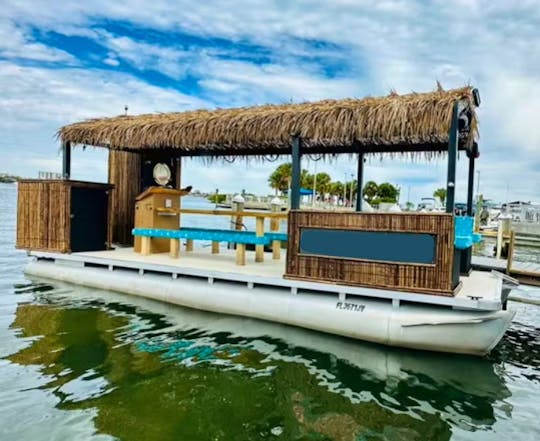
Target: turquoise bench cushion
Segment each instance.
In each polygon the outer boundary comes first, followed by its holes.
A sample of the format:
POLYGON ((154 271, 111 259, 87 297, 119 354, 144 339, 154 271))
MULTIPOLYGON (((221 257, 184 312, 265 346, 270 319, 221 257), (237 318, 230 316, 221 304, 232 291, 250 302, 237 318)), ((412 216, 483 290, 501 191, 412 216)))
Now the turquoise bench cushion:
POLYGON ((257 237, 254 232, 244 231, 224 230, 220 230, 196 228, 184 228, 177 230, 156 229, 144 228, 137 228, 132 230, 133 236, 142 236, 156 238, 206 240, 220 242, 231 242, 244 244, 265 245, 269 245, 272 240, 265 236, 257 237))
POLYGON ((274 240, 284 241, 284 242, 288 240, 288 236, 286 233, 272 232, 266 232, 265 235, 267 237, 271 240, 273 241, 274 240))

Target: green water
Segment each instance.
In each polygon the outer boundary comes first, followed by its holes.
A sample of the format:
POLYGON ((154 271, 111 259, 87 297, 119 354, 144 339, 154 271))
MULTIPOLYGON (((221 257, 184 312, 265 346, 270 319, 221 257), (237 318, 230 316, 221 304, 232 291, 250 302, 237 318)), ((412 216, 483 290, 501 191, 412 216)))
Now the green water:
MULTIPOLYGON (((29 280, 21 273, 27 258, 24 253, 13 251, 15 187, 1 186, 0 209, 4 217, 0 226, 0 441, 9 440, 371 440, 540 440, 540 309, 517 304, 518 313, 511 329, 490 357, 478 358, 393 349, 270 323, 194 311, 137 298, 42 280, 29 280)), ((522 295, 540 298, 540 291, 526 287, 522 295)))

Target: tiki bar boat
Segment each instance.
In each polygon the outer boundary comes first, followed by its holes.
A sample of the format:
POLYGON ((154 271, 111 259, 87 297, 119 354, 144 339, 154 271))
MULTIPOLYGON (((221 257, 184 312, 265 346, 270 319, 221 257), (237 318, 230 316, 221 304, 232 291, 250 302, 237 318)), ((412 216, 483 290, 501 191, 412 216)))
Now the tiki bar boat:
POLYGON ((473 232, 472 211, 475 162, 478 156, 476 107, 481 103, 476 88, 466 87, 454 90, 360 99, 328 100, 320 102, 93 119, 65 126, 58 131, 63 150, 63 180, 26 180, 19 183, 17 248, 26 249, 33 258, 26 269, 27 274, 101 289, 112 290, 202 310, 251 317, 388 345, 427 350, 484 355, 499 342, 515 314, 506 308, 506 299, 515 282, 502 274, 471 271, 471 248, 477 237, 473 232), (343 153, 358 162, 358 188, 362 188, 364 161, 370 155, 432 158, 443 156, 448 160, 446 213, 387 213, 362 211, 362 196, 358 191, 355 211, 300 210, 300 175, 302 158, 332 157, 343 153), (191 188, 181 188, 182 158, 195 156, 210 161, 231 161, 237 158, 274 159, 280 156, 292 159, 290 211, 257 212, 237 206, 230 210, 203 210, 183 208, 181 201, 191 188), (91 146, 109 149, 109 184, 102 184, 70 180, 71 149, 77 146, 91 146), (243 218, 255 219, 255 231, 186 227, 186 219, 193 215, 233 217, 240 226, 243 218), (456 165, 459 152, 468 158, 468 216, 454 216, 456 165), (286 220, 287 233, 280 230, 286 220))

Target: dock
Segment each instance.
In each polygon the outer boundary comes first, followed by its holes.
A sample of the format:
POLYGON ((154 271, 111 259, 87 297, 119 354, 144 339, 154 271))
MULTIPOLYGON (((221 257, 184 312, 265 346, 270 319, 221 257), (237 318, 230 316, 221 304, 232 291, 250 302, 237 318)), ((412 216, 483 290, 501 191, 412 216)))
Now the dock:
POLYGON ((472 265, 473 269, 483 271, 492 271, 492 270, 506 273, 523 283, 536 286, 540 286, 540 263, 534 262, 523 262, 512 260, 509 269, 508 260, 493 257, 479 256, 472 256, 472 265))

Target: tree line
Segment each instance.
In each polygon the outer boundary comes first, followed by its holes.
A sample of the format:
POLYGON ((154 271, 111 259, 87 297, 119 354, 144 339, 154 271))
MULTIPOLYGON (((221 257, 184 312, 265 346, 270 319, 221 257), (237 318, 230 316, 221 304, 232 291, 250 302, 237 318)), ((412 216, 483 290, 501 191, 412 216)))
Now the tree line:
MULTIPOLYGON (((306 169, 301 169, 300 182, 301 187, 311 190, 315 188, 316 193, 323 199, 327 196, 339 198, 343 200, 355 200, 357 192, 357 181, 353 180, 346 182, 332 180, 331 176, 325 172, 321 172, 314 174, 309 173, 306 169)), ((399 187, 395 186, 388 182, 378 184, 373 181, 367 181, 362 190, 362 195, 365 200, 372 205, 376 205, 382 202, 395 203, 399 200, 399 187)), ((269 186, 275 190, 276 194, 286 194, 290 187, 292 172, 292 163, 286 163, 278 166, 272 173, 268 179, 269 186)))

